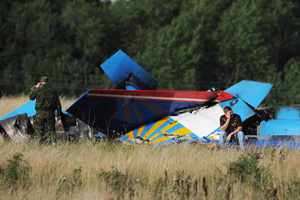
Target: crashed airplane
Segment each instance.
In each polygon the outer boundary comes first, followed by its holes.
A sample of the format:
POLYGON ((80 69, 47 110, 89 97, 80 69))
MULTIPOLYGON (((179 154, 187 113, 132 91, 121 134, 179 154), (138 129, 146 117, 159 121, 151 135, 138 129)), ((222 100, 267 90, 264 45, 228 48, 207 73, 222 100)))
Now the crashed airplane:
MULTIPOLYGON (((26 103, 22 106, 0 119, 0 133, 4 140, 11 140, 15 142, 19 142, 28 141, 35 138, 36 136, 34 131, 35 117, 36 112, 35 107, 35 100, 26 103)), ((55 129, 56 127, 56 138, 61 139, 67 140, 92 139, 92 132, 91 127, 82 121, 67 113, 63 111, 64 114, 61 120, 56 120, 55 129)))
MULTIPOLYGON (((163 145, 177 143, 188 143, 197 142, 217 145, 220 133, 219 120, 225 106, 232 106, 233 112, 240 115, 243 122, 243 130, 249 145, 266 146, 274 146, 287 145, 293 148, 300 146, 300 106, 285 106, 262 109, 257 109, 272 88, 273 84, 244 80, 223 91, 212 88, 207 91, 166 91, 156 90, 158 82, 123 51, 119 50, 100 66, 115 85, 114 89, 90 89, 65 111, 68 120, 62 120, 62 124, 57 126, 57 136, 64 138, 73 135, 80 138, 92 138, 107 137, 111 139, 115 139, 129 145, 142 144, 163 145)), ((20 141, 34 135, 33 123, 35 113, 33 100, 1 119, 0 124, 0 129, 3 135, 16 141, 20 141), (21 122, 27 117, 27 122, 21 122), (30 135, 25 137, 23 133, 30 135)))

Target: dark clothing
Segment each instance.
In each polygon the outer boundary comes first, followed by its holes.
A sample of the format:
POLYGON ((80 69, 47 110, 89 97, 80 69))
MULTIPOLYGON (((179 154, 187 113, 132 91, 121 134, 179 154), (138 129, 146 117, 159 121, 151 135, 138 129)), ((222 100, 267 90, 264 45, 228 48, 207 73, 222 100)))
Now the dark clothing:
POLYGON ((30 91, 29 98, 32 100, 36 99, 36 106, 35 104, 36 113, 35 130, 37 135, 40 139, 41 144, 45 139, 44 133, 45 127, 49 135, 51 140, 53 141, 55 136, 55 117, 54 113, 56 109, 57 111, 57 115, 61 117, 61 106, 59 98, 56 91, 53 87, 48 84, 44 84, 44 85, 38 88, 32 88, 31 93, 30 91))
MULTIPOLYGON (((238 127, 242 126, 242 121, 239 115, 237 114, 233 114, 233 118, 232 116, 231 118, 228 125, 227 130, 226 128, 225 132, 230 133, 237 129, 238 127)), ((227 119, 228 118, 224 115, 223 114, 220 118, 220 126, 224 125, 227 119)))
POLYGON ((35 122, 35 130, 37 134, 37 135, 43 142, 44 138, 45 128, 48 133, 51 141, 55 141, 55 116, 53 111, 45 110, 40 110, 38 111, 37 112, 35 122))
POLYGON ((38 88, 35 88, 31 90, 29 97, 32 100, 36 99, 36 103, 35 108, 37 111, 40 110, 50 110, 54 112, 56 109, 59 117, 61 114, 61 106, 59 98, 56 91, 52 86, 48 84, 44 84, 44 85, 38 88))

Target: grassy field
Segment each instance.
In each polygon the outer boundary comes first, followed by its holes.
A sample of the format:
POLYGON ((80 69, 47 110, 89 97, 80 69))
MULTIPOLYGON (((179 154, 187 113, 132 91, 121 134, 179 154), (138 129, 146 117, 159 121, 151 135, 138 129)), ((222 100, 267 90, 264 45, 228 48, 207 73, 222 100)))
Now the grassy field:
MULTIPOLYGON (((201 144, 193 144, 185 146, 175 145, 161 147, 145 146, 128 146, 108 141, 98 142, 60 143, 56 146, 38 145, 35 141, 19 144, 1 141, 0 146, 0 199, 300 199, 300 151, 291 151, 285 148, 277 149, 270 148, 262 149, 248 149, 244 151, 234 148, 220 149, 216 148, 210 149, 201 144)), ((1 117, 7 114, 27 101, 27 97, 3 97, 0 101, 1 117)), ((75 100, 60 98, 64 109, 72 104, 75 100)))

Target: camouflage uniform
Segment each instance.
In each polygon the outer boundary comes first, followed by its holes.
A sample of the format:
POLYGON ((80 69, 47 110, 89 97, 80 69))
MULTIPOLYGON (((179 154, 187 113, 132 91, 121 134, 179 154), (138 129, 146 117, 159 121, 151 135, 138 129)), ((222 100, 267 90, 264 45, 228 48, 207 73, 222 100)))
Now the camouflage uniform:
MULTIPOLYGON (((54 113, 56 109, 57 111, 57 116, 61 116, 61 106, 59 98, 56 91, 52 86, 47 83, 37 88, 33 87, 28 97, 32 100, 36 99, 36 106, 35 104, 36 113, 35 130, 37 135, 40 139, 40 143, 42 143, 48 138, 44 136, 44 132, 45 126, 50 138, 51 141, 55 141, 55 115, 54 113)), ((48 82, 48 77, 43 77, 42 76, 41 81, 47 80, 44 82, 48 82)))

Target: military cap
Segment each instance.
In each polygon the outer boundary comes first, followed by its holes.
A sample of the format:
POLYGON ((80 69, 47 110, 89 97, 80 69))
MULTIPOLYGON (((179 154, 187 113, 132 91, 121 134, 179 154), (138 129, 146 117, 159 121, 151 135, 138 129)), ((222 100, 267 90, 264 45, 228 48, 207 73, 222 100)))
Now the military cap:
POLYGON ((49 82, 49 80, 47 76, 42 76, 40 80, 42 82, 49 82))

